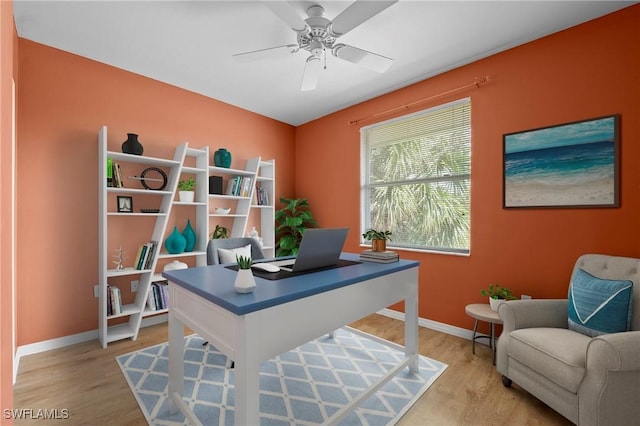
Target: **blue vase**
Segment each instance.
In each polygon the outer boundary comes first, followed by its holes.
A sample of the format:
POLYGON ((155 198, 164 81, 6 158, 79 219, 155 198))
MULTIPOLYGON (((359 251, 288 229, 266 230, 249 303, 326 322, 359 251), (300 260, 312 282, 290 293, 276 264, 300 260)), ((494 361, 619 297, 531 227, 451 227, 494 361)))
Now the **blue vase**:
POLYGON ((214 166, 220 167, 229 168, 232 160, 231 153, 224 148, 220 148, 214 152, 214 166))
POLYGON ((196 236, 195 232, 192 227, 190 221, 190 219, 188 219, 187 224, 182 234, 186 241, 186 243, 184 251, 188 252, 192 252, 194 249, 196 241, 196 236))
POLYGON ((165 241, 165 247, 170 254, 178 254, 184 252, 186 245, 186 240, 178 230, 176 225, 173 231, 165 241))

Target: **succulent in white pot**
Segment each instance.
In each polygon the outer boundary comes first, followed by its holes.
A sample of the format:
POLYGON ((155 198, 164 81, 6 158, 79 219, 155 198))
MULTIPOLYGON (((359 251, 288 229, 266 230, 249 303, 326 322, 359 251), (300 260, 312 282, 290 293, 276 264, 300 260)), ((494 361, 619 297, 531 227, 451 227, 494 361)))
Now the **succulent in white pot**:
POLYGON ((241 293, 251 293, 256 286, 255 279, 251 270, 252 260, 250 256, 245 257, 243 256, 236 256, 236 258, 239 268, 237 272, 236 279, 234 285, 236 292, 241 293))

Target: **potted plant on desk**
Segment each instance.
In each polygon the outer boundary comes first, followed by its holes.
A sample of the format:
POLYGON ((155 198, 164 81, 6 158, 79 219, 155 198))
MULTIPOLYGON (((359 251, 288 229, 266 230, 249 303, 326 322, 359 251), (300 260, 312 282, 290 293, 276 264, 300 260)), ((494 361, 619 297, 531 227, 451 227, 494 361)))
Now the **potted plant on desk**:
POLYGON ((481 295, 489 297, 489 303, 492 310, 497 311, 500 304, 508 300, 515 300, 516 298, 512 293, 510 289, 498 285, 490 284, 488 290, 485 289, 481 290, 481 295))
POLYGON ((256 285, 254 276, 251 270, 252 258, 249 256, 245 257, 236 255, 236 259, 239 267, 234 285, 235 289, 238 293, 251 293, 254 289, 256 285))
POLYGON ((194 202, 194 192, 196 184, 195 180, 192 176, 190 178, 178 181, 179 196, 180 202, 194 202))
POLYGON ((381 252, 386 251, 386 241, 391 239, 392 232, 387 230, 385 231, 378 231, 374 229, 369 229, 362 234, 363 238, 372 242, 372 251, 377 252, 381 252))

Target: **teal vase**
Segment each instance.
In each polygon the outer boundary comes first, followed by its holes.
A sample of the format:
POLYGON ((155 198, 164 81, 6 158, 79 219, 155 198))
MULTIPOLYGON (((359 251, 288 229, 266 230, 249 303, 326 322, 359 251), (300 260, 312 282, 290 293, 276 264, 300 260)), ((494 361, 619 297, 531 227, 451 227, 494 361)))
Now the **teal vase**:
POLYGON ((230 152, 224 148, 220 148, 214 152, 214 165, 218 167, 229 168, 231 164, 232 158, 230 152))
POLYGON ((178 254, 184 252, 187 242, 185 238, 178 230, 177 225, 173 231, 165 241, 165 247, 170 254, 178 254))
POLYGON ((184 251, 188 252, 192 252, 194 249, 196 241, 196 236, 195 232, 190 223, 190 219, 188 219, 187 224, 182 234, 185 239, 186 243, 184 251))

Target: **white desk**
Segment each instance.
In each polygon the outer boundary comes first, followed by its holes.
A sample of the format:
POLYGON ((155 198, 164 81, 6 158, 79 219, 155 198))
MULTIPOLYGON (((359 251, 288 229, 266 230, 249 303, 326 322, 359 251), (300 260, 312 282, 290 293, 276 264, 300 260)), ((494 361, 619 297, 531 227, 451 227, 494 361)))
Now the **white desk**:
MULTIPOLYGON (((169 280, 169 402, 172 413, 180 408, 193 423, 199 423, 182 398, 184 390, 184 325, 188 326, 235 362, 235 423, 241 425, 259 425, 259 367, 260 363, 404 299, 405 309, 405 360, 370 390, 332 417, 330 423, 335 423, 406 366, 413 372, 418 372, 418 262, 402 260, 392 264, 364 263, 311 273, 274 281, 256 278, 257 286, 252 294, 237 294, 233 287, 236 272, 219 265, 164 272, 163 276, 169 280)), ((359 260, 356 254, 343 254, 342 259, 359 260)))

